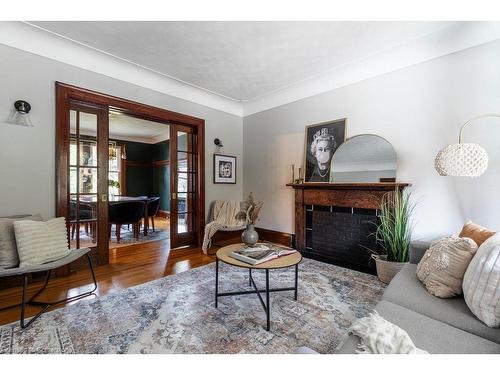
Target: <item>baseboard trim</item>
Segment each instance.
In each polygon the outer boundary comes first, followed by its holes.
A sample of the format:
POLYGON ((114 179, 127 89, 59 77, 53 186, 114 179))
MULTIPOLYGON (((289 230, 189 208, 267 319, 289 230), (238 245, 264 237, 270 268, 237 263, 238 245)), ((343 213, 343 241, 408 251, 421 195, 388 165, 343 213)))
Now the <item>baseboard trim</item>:
POLYGON ((256 227, 256 231, 258 232, 260 240, 267 241, 283 245, 283 246, 294 247, 295 245, 295 235, 290 233, 282 232, 264 228, 256 227))

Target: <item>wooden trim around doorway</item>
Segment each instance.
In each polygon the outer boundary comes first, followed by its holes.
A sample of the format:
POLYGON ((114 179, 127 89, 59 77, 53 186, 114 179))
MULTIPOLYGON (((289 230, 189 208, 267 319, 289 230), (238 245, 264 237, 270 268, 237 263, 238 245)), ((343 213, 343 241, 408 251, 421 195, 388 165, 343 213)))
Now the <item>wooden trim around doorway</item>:
MULTIPOLYGON (((68 216, 68 172, 67 168, 69 157, 69 134, 68 129, 69 119, 70 101, 77 101, 104 108, 108 107, 128 115, 147 120, 168 124, 175 124, 194 127, 198 136, 198 153, 197 168, 199 175, 197 182, 197 190, 199 194, 199 200, 195 219, 196 225, 196 233, 195 246, 201 246, 205 224, 205 146, 204 141, 205 121, 202 119, 156 107, 74 86, 56 81, 55 87, 56 91, 56 210, 57 216, 68 216)), ((100 262, 105 259, 99 256, 100 262)))

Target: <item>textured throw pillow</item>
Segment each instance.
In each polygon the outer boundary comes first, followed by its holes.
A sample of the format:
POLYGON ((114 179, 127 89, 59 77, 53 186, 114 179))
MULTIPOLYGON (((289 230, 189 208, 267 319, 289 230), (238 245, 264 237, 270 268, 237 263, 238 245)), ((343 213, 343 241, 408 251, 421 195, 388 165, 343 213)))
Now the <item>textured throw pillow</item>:
POLYGON ((500 328, 500 232, 487 240, 481 245, 466 271, 464 276, 463 287, 465 301, 473 314, 490 327, 496 328, 500 328))
POLYGON ((469 221, 465 223, 458 237, 467 237, 472 239, 477 243, 478 247, 482 245, 482 243, 495 234, 495 232, 479 225, 472 222, 473 221, 469 221))
POLYGON ((455 236, 450 236, 433 242, 419 263, 417 269, 417 276, 431 294, 443 298, 448 298, 462 294, 462 283, 464 274, 467 268, 478 248, 475 242, 469 238, 462 238, 455 236))
POLYGON ((42 219, 41 215, 20 215, 3 218, 0 218, 0 269, 6 269, 16 267, 19 263, 19 259, 17 250, 13 222, 21 220, 32 220, 41 221, 42 219))
POLYGON ((44 222, 30 221, 15 221, 14 225, 17 247, 20 260, 20 266, 38 265, 59 259, 69 254, 66 224, 64 216, 44 222))

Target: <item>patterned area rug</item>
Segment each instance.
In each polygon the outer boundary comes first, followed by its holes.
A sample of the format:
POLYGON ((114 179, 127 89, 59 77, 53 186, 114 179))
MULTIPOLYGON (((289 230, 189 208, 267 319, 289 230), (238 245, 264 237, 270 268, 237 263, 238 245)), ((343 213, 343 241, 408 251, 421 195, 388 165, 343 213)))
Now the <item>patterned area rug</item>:
POLYGON ((131 245, 140 243, 144 243, 162 240, 170 239, 170 232, 168 228, 156 228, 155 232, 150 229, 147 236, 144 236, 142 228, 139 234, 139 238, 137 239, 134 238, 132 230, 125 227, 121 229, 121 234, 120 243, 117 242, 116 237, 115 228, 113 225, 111 239, 109 242, 109 249, 124 247, 131 245))
MULTIPOLYGON (((111 238, 109 242, 109 249, 113 249, 130 246, 136 244, 170 239, 170 231, 168 227, 169 226, 157 228, 155 231, 149 230, 148 235, 144 236, 142 228, 138 239, 134 238, 132 230, 127 228, 127 226, 122 227, 121 234, 120 243, 117 243, 115 226, 113 226, 111 238)), ((91 247, 96 245, 92 242, 92 238, 85 231, 83 227, 80 231, 80 247, 91 247)), ((71 248, 77 248, 76 241, 74 238, 71 242, 71 248)))
MULTIPOLYGON (((21 331, 17 323, 0 327, 0 353, 293 353, 299 346, 308 346, 322 353, 331 353, 354 319, 367 315, 381 297, 384 287, 376 277, 308 259, 304 259, 299 268, 299 288, 298 301, 293 300, 293 292, 277 292, 271 294, 271 332, 265 330, 265 313, 256 295, 220 297, 218 310, 214 306, 214 293, 215 265, 211 264, 175 275, 170 276, 99 298, 80 302, 45 314, 27 330, 21 331)), ((220 291, 249 288, 247 270, 220 264, 220 291)), ((292 269, 270 271, 271 287, 293 286, 294 273, 292 269)), ((264 271, 254 271, 254 278, 258 285, 264 285, 264 271)))

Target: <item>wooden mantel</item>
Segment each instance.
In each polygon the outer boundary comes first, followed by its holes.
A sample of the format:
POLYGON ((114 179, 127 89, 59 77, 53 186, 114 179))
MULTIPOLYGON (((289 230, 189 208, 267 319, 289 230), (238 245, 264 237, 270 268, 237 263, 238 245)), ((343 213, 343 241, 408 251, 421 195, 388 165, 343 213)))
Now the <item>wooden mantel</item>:
POLYGON ((382 196, 387 192, 393 191, 398 187, 402 190, 411 185, 408 183, 303 183, 301 184, 286 184, 295 190, 295 224, 296 248, 300 251, 305 251, 305 223, 306 205, 330 206, 369 209, 379 209, 382 196))
POLYGON ((412 185, 408 183, 389 182, 371 183, 334 183, 312 182, 306 182, 308 183, 294 184, 291 183, 286 185, 295 189, 315 189, 317 188, 335 190, 380 190, 389 191, 393 190, 397 187, 404 188, 412 185))

